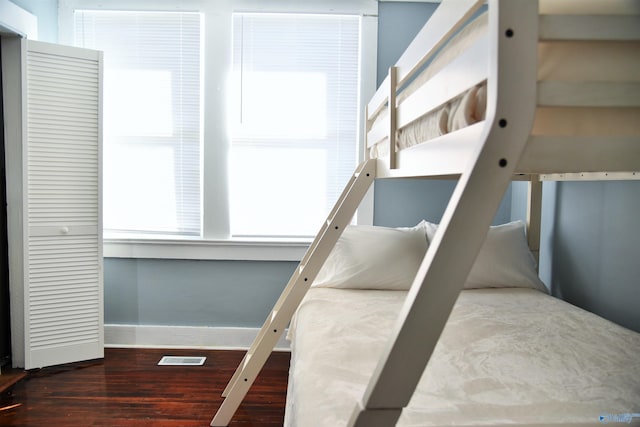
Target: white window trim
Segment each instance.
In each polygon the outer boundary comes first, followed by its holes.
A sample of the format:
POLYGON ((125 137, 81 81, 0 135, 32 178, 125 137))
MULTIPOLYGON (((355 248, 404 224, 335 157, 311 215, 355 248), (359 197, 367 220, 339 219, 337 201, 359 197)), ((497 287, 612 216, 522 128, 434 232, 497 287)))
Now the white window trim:
MULTIPOLYGON (((229 234, 229 207, 220 205, 220 200, 229 200, 226 196, 228 179, 226 157, 229 146, 227 124, 219 120, 207 120, 207 117, 226 117, 226 88, 224 84, 231 66, 231 12, 286 12, 344 14, 356 13, 362 16, 360 60, 362 69, 369 70, 361 75, 360 98, 360 123, 362 123, 364 106, 376 90, 377 48, 377 0, 322 0, 296 3, 296 10, 290 10, 291 2, 287 0, 275 0, 267 2, 260 0, 222 0, 214 2, 207 0, 158 0, 151 2, 140 0, 111 0, 107 3, 102 0, 59 0, 58 7, 59 43, 73 45, 73 10, 78 9, 104 9, 106 3, 109 9, 131 10, 197 11, 205 14, 205 47, 204 116, 203 131, 204 146, 202 155, 203 167, 202 238, 191 238, 132 237, 122 238, 104 236, 104 257, 139 258, 299 261, 309 245, 309 241, 292 239, 244 239, 232 238, 229 234), (213 147, 222 141, 227 147, 213 147)), ((373 224, 373 190, 371 190, 358 210, 356 222, 360 224, 373 224)), ((359 162, 363 159, 364 136, 360 125, 359 134, 359 162)))
POLYGON ((266 261, 300 261, 310 244, 310 239, 283 239, 279 240, 271 239, 267 240, 251 239, 205 240, 197 238, 191 239, 178 239, 167 237, 150 238, 144 235, 144 238, 105 239, 103 252, 105 258, 130 258, 212 260, 243 260, 266 261))

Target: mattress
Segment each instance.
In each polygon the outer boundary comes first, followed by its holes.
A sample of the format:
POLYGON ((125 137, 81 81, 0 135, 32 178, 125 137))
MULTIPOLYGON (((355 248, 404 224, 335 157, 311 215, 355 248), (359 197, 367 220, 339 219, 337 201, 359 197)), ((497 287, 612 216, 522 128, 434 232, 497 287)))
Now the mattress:
MULTIPOLYGON (((409 405, 401 415, 398 426, 522 424, 553 425, 561 424, 596 425, 601 416, 614 420, 640 411, 640 335, 558 299, 533 289, 502 288, 470 290, 462 292, 409 405)), ((293 347, 285 423, 287 427, 335 427, 345 425, 357 401, 361 398, 406 295, 405 291, 311 288, 298 310, 288 332, 293 347)), ((631 424, 640 423, 640 418, 630 418, 631 424)))
MULTIPOLYGON (((605 75, 608 82, 640 82, 640 43, 624 42, 545 41, 538 43, 538 81, 577 82, 602 81, 605 75), (612 69, 609 64, 626 64, 612 69)), ((586 136, 623 136, 640 134, 639 108, 583 108, 538 106, 531 135, 586 136)), ((422 117, 396 132, 396 150, 398 151, 463 128, 485 119, 487 96, 487 82, 483 81, 436 109, 425 113, 422 117)), ((397 95, 398 105, 463 52, 473 47, 476 41, 487 34, 488 14, 483 13, 454 36, 419 75, 397 95)), ((388 140, 383 140, 369 149, 370 158, 388 156, 388 140)), ((375 119, 376 122, 385 119, 389 112, 384 108, 375 119)))

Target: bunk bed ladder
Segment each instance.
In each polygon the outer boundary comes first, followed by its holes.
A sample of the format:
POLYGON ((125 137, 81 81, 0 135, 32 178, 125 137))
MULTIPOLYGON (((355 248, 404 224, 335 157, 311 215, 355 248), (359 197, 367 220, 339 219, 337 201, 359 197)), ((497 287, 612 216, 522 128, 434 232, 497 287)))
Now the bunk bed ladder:
POLYGON ((489 5, 490 63, 488 86, 488 109, 481 140, 461 175, 432 242, 419 269, 361 402, 357 403, 348 424, 351 427, 393 427, 411 398, 429 360, 483 242, 496 211, 515 170, 529 137, 535 112, 536 86, 537 2, 528 0, 491 0, 489 5))
POLYGON ((348 225, 375 178, 376 168, 376 160, 366 160, 359 165, 318 233, 293 274, 250 348, 229 382, 222 395, 225 399, 211 422, 210 426, 227 426, 276 344, 311 285, 344 229, 348 225))

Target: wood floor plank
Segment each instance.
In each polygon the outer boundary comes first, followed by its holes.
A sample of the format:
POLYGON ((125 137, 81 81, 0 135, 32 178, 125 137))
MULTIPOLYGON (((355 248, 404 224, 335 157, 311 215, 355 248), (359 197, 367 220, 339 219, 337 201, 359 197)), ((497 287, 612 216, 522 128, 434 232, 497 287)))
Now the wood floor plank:
POLYGON ((4 367, 0 376, 0 393, 1 393, 8 389, 21 380, 27 375, 23 370, 17 369, 13 369, 4 367))
MULTIPOLYGON (((173 350, 152 349, 105 349, 105 359, 44 369, 28 373, 27 377, 0 395, 0 426, 107 426, 111 427, 148 426, 173 427, 208 426, 213 415, 222 402, 221 394, 243 356, 243 351, 173 350), (156 366, 162 355, 185 356, 207 356, 204 366, 156 366)), ((283 422, 290 354, 285 352, 274 352, 229 426, 268 427, 282 426, 283 422)))

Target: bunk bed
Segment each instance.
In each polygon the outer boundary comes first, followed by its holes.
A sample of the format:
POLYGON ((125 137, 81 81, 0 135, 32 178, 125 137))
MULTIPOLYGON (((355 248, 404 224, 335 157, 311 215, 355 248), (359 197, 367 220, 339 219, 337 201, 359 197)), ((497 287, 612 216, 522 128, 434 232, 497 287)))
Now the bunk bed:
POLYGON ((225 399, 210 425, 227 426, 286 326, 293 345, 285 421, 288 426, 301 426, 562 425, 593 425, 609 422, 640 423, 640 335, 550 296, 535 272, 539 247, 542 181, 574 179, 638 179, 640 173, 640 6, 636 0, 490 0, 485 14, 482 0, 444 0, 395 65, 365 109, 366 155, 314 240, 223 394, 225 399), (427 222, 401 229, 348 225, 374 179, 395 177, 452 178, 459 180, 439 225, 427 222), (514 179, 529 181, 528 221, 489 227, 508 184, 514 179))

